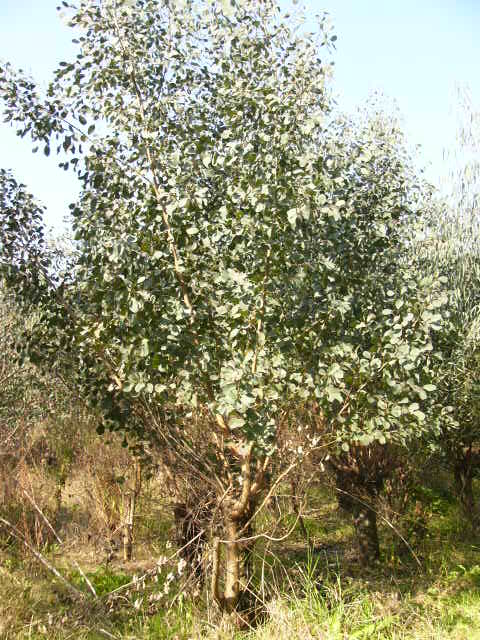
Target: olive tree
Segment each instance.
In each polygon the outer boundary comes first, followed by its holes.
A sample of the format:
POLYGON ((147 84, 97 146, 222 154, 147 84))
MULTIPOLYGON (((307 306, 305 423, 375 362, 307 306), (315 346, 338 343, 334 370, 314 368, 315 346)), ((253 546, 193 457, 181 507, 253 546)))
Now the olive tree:
POLYGON ((453 473, 456 490, 465 513, 474 526, 479 526, 479 508, 473 492, 473 479, 479 473, 480 449, 478 386, 480 288, 480 257, 479 250, 480 230, 478 216, 478 201, 479 171, 478 154, 480 147, 479 117, 466 92, 459 93, 457 146, 449 152, 451 172, 449 187, 441 200, 434 205, 430 216, 426 219, 423 234, 414 246, 420 268, 434 275, 443 285, 448 301, 449 316, 437 338, 437 347, 442 356, 436 368, 437 388, 436 407, 433 417, 437 425, 436 437, 429 439, 429 445, 436 454, 440 453, 443 460, 453 473))
POLYGON ((22 441, 27 420, 38 408, 35 403, 29 402, 34 386, 35 377, 32 373, 31 369, 20 362, 15 348, 18 338, 18 334, 24 330, 19 317, 12 308, 12 302, 5 290, 4 286, 0 286, 0 293, 0 443, 0 455, 6 467, 8 459, 16 454, 22 441), (32 413, 32 403, 35 407, 32 413))

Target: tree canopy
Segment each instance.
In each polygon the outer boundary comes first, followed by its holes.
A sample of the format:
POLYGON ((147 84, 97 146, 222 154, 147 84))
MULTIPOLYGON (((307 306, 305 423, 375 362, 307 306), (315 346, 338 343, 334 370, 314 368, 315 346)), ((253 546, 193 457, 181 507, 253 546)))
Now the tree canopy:
POLYGON ((280 418, 293 403, 311 402, 325 419, 336 451, 390 441, 404 445, 425 428, 425 405, 432 390, 432 333, 439 328, 444 300, 432 278, 422 278, 408 253, 410 226, 422 215, 426 189, 415 173, 396 123, 370 111, 360 121, 334 113, 328 89, 330 45, 334 40, 321 16, 316 34, 306 33, 294 17, 284 18, 275 0, 253 1, 81 0, 77 7, 63 1, 77 35, 78 57, 61 63, 44 96, 32 80, 5 63, 0 72, 0 90, 6 119, 47 155, 54 149, 67 155, 62 168, 76 172, 83 190, 71 209, 75 248, 67 259, 46 246, 37 203, 7 172, 0 173, 2 202, 0 227, 10 281, 21 297, 42 308, 41 330, 34 339, 38 353, 61 358, 103 411, 106 424, 145 437, 144 407, 176 408, 182 416, 183 440, 191 444, 188 418, 201 412, 209 462, 215 470, 218 505, 222 505, 232 571, 221 600, 227 609, 237 606, 239 597, 237 540, 250 520, 258 497, 268 482, 267 471, 280 418))

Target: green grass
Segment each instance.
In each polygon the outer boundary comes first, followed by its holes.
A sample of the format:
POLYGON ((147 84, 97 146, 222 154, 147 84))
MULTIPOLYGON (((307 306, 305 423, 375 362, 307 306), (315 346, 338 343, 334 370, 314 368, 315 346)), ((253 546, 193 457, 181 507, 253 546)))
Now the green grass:
MULTIPOLYGON (((94 588, 98 596, 101 597, 127 584, 132 580, 132 576, 121 572, 116 572, 110 568, 100 567, 94 572, 86 572, 86 576, 94 588)), ((86 592, 88 588, 85 578, 77 570, 69 574, 70 582, 86 592)))
MULTIPOLYGON (((179 593, 175 583, 168 597, 161 596, 168 568, 155 580, 147 580, 144 587, 130 588, 111 603, 101 606, 90 601, 78 604, 66 589, 36 564, 23 565, 6 552, 0 558, 0 639, 5 640, 23 639, 36 640, 94 640, 111 637, 121 640, 346 640, 480 640, 480 543, 466 525, 449 493, 427 490, 421 498, 426 506, 428 533, 417 551, 421 566, 407 553, 397 554, 394 534, 389 527, 382 527, 383 561, 365 571, 355 561, 351 527, 337 512, 335 505, 327 495, 318 496, 318 509, 305 523, 315 546, 313 552, 308 549, 298 530, 286 542, 258 544, 256 587, 260 600, 255 627, 240 632, 219 624, 218 611, 202 597, 193 598, 179 593)), ((91 568, 86 574, 100 597, 131 581, 135 568, 118 566, 91 568)), ((64 568, 63 572, 81 591, 88 592, 80 572, 64 568)), ((291 524, 287 517, 282 527, 291 524)))

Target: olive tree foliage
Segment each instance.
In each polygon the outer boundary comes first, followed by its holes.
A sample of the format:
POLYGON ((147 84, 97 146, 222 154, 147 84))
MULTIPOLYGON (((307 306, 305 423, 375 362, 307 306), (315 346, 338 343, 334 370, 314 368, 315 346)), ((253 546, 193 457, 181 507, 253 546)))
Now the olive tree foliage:
POLYGON ((435 416, 440 431, 430 444, 434 451, 443 455, 444 460, 453 472, 457 491, 467 517, 478 526, 479 510, 473 492, 472 480, 480 470, 479 390, 480 290, 480 253, 479 198, 480 178, 479 163, 480 141, 480 117, 466 92, 459 92, 457 144, 449 153, 451 172, 449 189, 442 200, 433 207, 431 216, 427 217, 424 232, 419 242, 414 245, 420 268, 435 275, 443 284, 448 300, 449 317, 437 337, 437 346, 442 356, 437 368, 438 389, 435 416))
MULTIPOLYGON (((226 571, 222 590, 219 578, 219 543, 215 545, 212 586, 216 599, 227 612, 238 606, 242 590, 242 541, 265 487, 280 415, 297 401, 311 403, 323 417, 337 454, 347 454, 350 443, 405 442, 424 424, 421 403, 426 399, 431 330, 435 326, 437 301, 432 287, 427 295, 404 259, 406 222, 420 213, 415 199, 419 189, 398 135, 372 117, 360 124, 345 118, 331 118, 326 82, 331 66, 320 58, 333 39, 321 17, 316 36, 300 31, 296 19, 283 17, 275 1, 240 1, 82 0, 76 8, 64 2, 80 49, 75 61, 61 63, 45 96, 32 80, 4 64, 0 78, 5 117, 48 155, 53 147, 67 155, 61 166, 77 173, 83 189, 71 212, 77 250, 65 283, 53 282, 43 266, 53 327, 44 343, 61 335, 68 362, 80 369, 89 395, 102 405, 107 425, 146 437, 149 419, 154 421, 172 456, 181 449, 181 459, 208 481, 222 519, 226 571)), ((33 239, 29 256, 38 265, 33 239)), ((14 238, 21 238, 27 218, 14 238)))
POLYGON ((0 425, 0 456, 6 456, 14 453, 18 443, 23 438, 27 416, 31 416, 32 408, 29 399, 34 389, 34 378, 30 369, 21 363, 15 348, 18 336, 23 330, 19 317, 13 311, 11 302, 3 285, 0 290, 0 425))
POLYGON ((30 304, 18 305, 19 300, 9 286, 14 282, 19 283, 26 298, 38 301, 43 284, 37 270, 31 269, 32 261, 40 260, 46 263, 41 223, 41 210, 32 198, 24 191, 19 195, 18 185, 9 172, 0 169, 0 200, 1 204, 0 223, 0 369, 0 455, 17 457, 24 454, 25 439, 32 424, 47 414, 50 391, 40 373, 22 353, 22 345, 25 335, 38 320, 31 312, 30 304))

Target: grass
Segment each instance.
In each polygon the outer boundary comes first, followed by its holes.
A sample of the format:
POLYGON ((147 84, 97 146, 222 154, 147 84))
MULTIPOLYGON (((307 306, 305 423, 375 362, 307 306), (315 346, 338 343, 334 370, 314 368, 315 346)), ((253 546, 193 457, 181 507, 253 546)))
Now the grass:
MULTIPOLYGON (((397 553, 394 534, 387 526, 382 530, 383 560, 368 571, 356 564, 351 526, 339 516, 331 497, 318 496, 319 508, 305 522, 315 546, 313 551, 308 549, 298 530, 286 542, 259 545, 257 558, 258 592, 262 600, 262 616, 255 627, 240 632, 219 624, 217 613, 205 598, 182 595, 173 580, 169 595, 164 595, 171 567, 166 567, 156 575, 119 593, 117 599, 103 599, 101 605, 88 600, 78 604, 63 585, 55 581, 38 565, 15 557, 10 550, 0 555, 0 639, 58 640, 114 638, 118 640, 385 640, 480 640, 480 545, 465 524, 450 494, 426 490, 422 499, 427 508, 428 533, 418 550, 421 566, 410 556, 397 553)), ((86 574, 100 597, 125 585, 145 569, 145 562, 125 566, 119 561, 109 566, 92 565, 91 560, 86 574)), ((87 592, 85 581, 78 571, 72 570, 67 553, 63 558, 63 572, 76 587, 87 592)), ((58 559, 58 549, 50 553, 58 559)), ((160 528, 169 529, 166 522, 160 528)))
MULTIPOLYGON (((132 576, 126 574, 121 572, 116 572, 109 568, 99 567, 95 572, 91 573, 87 572, 86 576, 94 588, 98 596, 101 597, 108 594, 117 589, 131 582, 132 576)), ((86 588, 86 580, 78 571, 70 574, 69 578, 74 585, 84 589, 86 588)))

